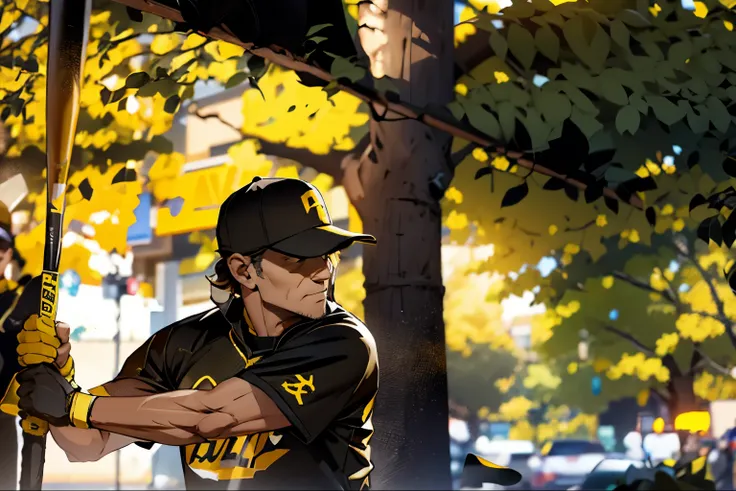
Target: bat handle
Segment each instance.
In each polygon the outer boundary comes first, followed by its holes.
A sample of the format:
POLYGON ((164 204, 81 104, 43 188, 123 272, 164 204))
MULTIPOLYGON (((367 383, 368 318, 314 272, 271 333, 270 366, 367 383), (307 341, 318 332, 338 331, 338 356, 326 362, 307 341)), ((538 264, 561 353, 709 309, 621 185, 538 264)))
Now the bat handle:
MULTIPOLYGON (((46 437, 49 427, 47 422, 27 414, 21 421, 21 426, 23 434, 22 463, 20 481, 22 491, 40 490, 42 489, 46 442, 46 437)), ((58 303, 59 283, 59 273, 54 271, 42 271, 42 286, 39 315, 40 322, 37 329, 56 337, 55 321, 58 303)))

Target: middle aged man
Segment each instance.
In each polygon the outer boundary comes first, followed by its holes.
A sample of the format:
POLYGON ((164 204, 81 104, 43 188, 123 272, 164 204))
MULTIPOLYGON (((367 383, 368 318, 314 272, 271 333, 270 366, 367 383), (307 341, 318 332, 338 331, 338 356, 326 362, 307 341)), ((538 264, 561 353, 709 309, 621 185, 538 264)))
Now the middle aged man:
MULTIPOLYGON (((145 447, 153 442, 179 446, 188 489, 368 489, 371 465, 369 441, 373 433, 371 417, 378 386, 378 368, 375 341, 361 321, 327 297, 336 265, 336 253, 355 242, 375 244, 373 236, 353 233, 334 227, 319 190, 299 179, 257 179, 231 195, 221 206, 217 227, 219 254, 212 296, 218 308, 184 319, 156 333, 127 359, 119 375, 112 381, 85 393, 74 389, 55 367, 67 364, 52 338, 42 349, 19 346, 19 354, 44 352, 46 364, 32 366, 18 374, 20 410, 49 421, 55 441, 73 461, 92 461, 134 442, 145 447)), ((30 316, 19 339, 36 337, 38 318, 30 316)))

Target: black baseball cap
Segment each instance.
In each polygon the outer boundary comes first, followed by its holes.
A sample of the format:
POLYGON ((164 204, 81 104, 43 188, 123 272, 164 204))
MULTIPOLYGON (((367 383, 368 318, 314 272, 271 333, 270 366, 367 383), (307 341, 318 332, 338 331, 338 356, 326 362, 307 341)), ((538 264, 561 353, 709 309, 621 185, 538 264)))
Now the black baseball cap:
POLYGON ((250 254, 266 249, 272 249, 291 256, 303 258, 318 257, 338 251, 355 243, 376 244, 376 238, 370 235, 354 233, 334 226, 322 196, 315 187, 300 179, 284 178, 265 178, 255 177, 252 182, 229 196, 221 206, 216 231, 219 252, 223 257, 233 253, 250 254))

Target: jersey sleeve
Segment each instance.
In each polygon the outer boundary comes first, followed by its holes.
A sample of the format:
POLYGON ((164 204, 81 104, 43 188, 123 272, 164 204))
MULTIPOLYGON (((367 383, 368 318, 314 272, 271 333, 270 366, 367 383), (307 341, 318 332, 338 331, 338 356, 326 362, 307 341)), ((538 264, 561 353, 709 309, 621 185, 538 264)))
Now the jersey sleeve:
POLYGON ((145 343, 138 348, 127 358, 120 371, 114 380, 129 379, 131 378, 139 380, 151 386, 154 393, 157 393, 175 390, 169 382, 166 352, 166 348, 169 336, 169 329, 164 329, 151 336, 145 343))
POLYGON ((240 377, 265 393, 278 407, 291 424, 290 430, 305 443, 309 443, 328 427, 345 407, 360 384, 375 367, 375 352, 371 341, 365 339, 356 331, 348 327, 329 326, 309 333, 241 372, 240 377))

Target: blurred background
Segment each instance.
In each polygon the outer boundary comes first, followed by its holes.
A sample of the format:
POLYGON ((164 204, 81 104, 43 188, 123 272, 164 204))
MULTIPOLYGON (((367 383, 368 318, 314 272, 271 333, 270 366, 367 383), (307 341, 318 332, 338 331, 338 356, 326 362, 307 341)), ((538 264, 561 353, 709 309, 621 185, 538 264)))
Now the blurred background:
MULTIPOLYGON (((501 196, 516 183, 509 161, 481 150, 467 153, 442 199, 442 276, 444 285, 451 471, 455 489, 468 451, 523 473, 518 489, 607 489, 631 467, 666 462, 690 452, 707 456, 724 489, 731 489, 736 411, 731 318, 736 314, 736 300, 723 273, 733 265, 728 248, 695 242, 699 222, 688 215, 691 193, 711 189, 716 183, 705 173, 676 174, 685 143, 669 143, 636 164, 637 176, 658 176, 664 189, 688 189, 689 195, 660 197, 655 228, 646 215, 613 212, 613 208, 547 193, 540 183, 532 184, 525 201, 501 212, 501 196), (497 168, 494 193, 477 178, 479 165, 497 168)), ((58 319, 70 324, 78 384, 87 389, 111 380, 127 356, 153 333, 176 320, 210 308, 208 276, 217 258, 214 230, 220 202, 255 176, 301 177, 322 190, 334 224, 358 232, 364 227, 346 188, 315 162, 326 157, 335 169, 368 133, 369 112, 363 102, 345 93, 331 94, 301 85, 292 72, 270 67, 257 81, 243 73, 259 70, 255 63, 242 64, 243 50, 223 42, 204 43, 202 36, 173 34, 147 17, 148 30, 133 37, 125 28, 126 11, 116 4, 99 1, 92 20, 92 50, 84 73, 92 80, 83 89, 80 128, 66 216, 58 319), (156 73, 155 59, 178 73, 179 93, 169 92, 168 81, 135 81, 135 73, 156 73)), ((44 235, 43 98, 39 95, 23 114, 4 114, 5 155, 0 165, 0 183, 22 175, 24 186, 4 187, 0 197, 9 208, 16 249, 24 259, 6 273, 13 278, 40 272, 44 235)), ((150 450, 131 447, 92 463, 71 463, 49 438, 44 487, 48 489, 183 489, 178 450, 159 445, 150 450)), ((43 29, 32 0, 13 0, 2 14, 3 48, 30 46, 43 29)), ((364 319, 363 249, 355 245, 342 255, 336 287, 336 301, 364 319)), ((470 21, 483 11, 500 16, 511 1, 473 1, 455 4, 455 45, 458 50, 473 43, 481 33, 470 21)), ((506 67, 493 61, 477 65, 473 76, 505 83, 506 67)), ((31 83, 3 65, 0 70, 6 96, 15 83, 31 83)), ((681 6, 703 18, 703 2, 682 1, 681 6)), ((454 90, 463 96, 471 82, 460 80, 454 90)), ((44 54, 27 57, 42 67, 44 54)), ((348 14, 357 19, 357 5, 348 5, 348 14)), ((542 86, 547 79, 534 76, 533 83, 542 86)))

